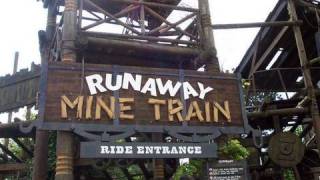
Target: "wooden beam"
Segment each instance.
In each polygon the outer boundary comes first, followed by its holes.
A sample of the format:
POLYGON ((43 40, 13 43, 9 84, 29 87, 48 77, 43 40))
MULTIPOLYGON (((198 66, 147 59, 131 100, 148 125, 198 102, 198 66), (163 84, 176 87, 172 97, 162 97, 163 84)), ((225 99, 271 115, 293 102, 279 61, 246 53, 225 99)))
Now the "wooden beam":
POLYGON ((141 33, 133 28, 124 23, 120 20, 116 18, 116 17, 105 10, 94 3, 92 1, 88 0, 83 0, 87 3, 94 7, 99 11, 110 18, 115 21, 120 25, 132 31, 132 32, 140 35, 141 33))
POLYGON ((184 7, 172 5, 162 3, 150 2, 141 1, 129 0, 109 0, 111 1, 119 3, 132 4, 143 5, 151 7, 161 8, 174 10, 187 11, 194 12, 198 12, 199 10, 195 8, 184 7))
POLYGON ((0 164, 0 174, 15 173, 18 171, 23 171, 28 169, 28 168, 27 164, 23 163, 8 163, 4 164, 0 164))
POLYGON ((251 75, 256 72, 264 62, 266 58, 270 55, 271 52, 275 50, 275 48, 278 44, 286 32, 288 31, 289 27, 283 27, 282 29, 275 38, 269 46, 264 52, 263 54, 257 62, 254 67, 251 74, 250 73, 249 77, 253 76, 251 75))
MULTIPOLYGON (((130 7, 129 6, 123 9, 119 12, 113 15, 116 18, 118 18, 127 14, 130 12, 135 10, 139 8, 139 6, 136 6, 130 7)), ((109 18, 102 19, 97 21, 82 28, 80 29, 85 30, 87 30, 94 27, 99 25, 103 23, 106 23, 112 21, 113 19, 109 17, 109 18)))
POLYGON ((150 36, 135 36, 122 34, 118 34, 99 32, 82 32, 83 35, 87 35, 91 37, 104 38, 112 37, 115 38, 120 38, 124 40, 129 40, 127 39, 136 40, 145 40, 150 41, 165 42, 181 44, 194 45, 198 45, 198 43, 197 42, 182 40, 172 39, 166 38, 162 38, 150 36))
POLYGON ((4 145, 0 143, 0 147, 4 153, 8 155, 14 160, 19 163, 20 163, 24 162, 19 158, 5 146, 4 145))
MULTIPOLYGON (((296 42, 301 67, 305 86, 307 90, 307 94, 311 99, 310 108, 310 112, 313 122, 314 129, 316 136, 316 142, 320 142, 320 116, 319 111, 318 104, 315 91, 313 84, 312 79, 309 63, 306 52, 300 27, 298 26, 292 26, 296 42)), ((298 20, 298 16, 296 10, 296 5, 294 0, 288 0, 288 7, 290 18, 294 21, 298 20)), ((317 149, 320 150, 320 143, 318 143, 317 144, 317 149)))
POLYGON ((31 122, 27 122, 26 121, 22 122, 7 124, 0 124, 0 138, 9 138, 18 137, 16 138, 23 137, 34 137, 34 131, 30 132, 31 133, 26 134, 20 131, 20 130, 19 126, 21 125, 25 127, 30 125, 31 122))
POLYGON ((12 138, 13 141, 24 151, 31 157, 33 157, 33 153, 24 143, 23 145, 23 141, 22 143, 18 138, 12 138))
POLYGON ((205 66, 206 71, 211 72, 220 72, 220 67, 217 55, 217 53, 214 36, 212 27, 211 26, 211 17, 209 0, 198 0, 199 10, 199 21, 200 19, 199 28, 201 45, 204 51, 207 52, 207 56, 204 56, 206 61, 206 68, 205 66))
POLYGON ((196 39, 198 38, 193 35, 189 33, 184 31, 181 29, 177 27, 172 23, 171 23, 163 17, 153 10, 148 7, 145 7, 146 12, 147 11, 154 17, 165 23, 173 28, 177 31, 178 31, 183 34, 191 38, 192 39, 196 39))
POLYGON ((251 112, 247 113, 248 118, 259 118, 268 117, 276 115, 283 115, 281 116, 288 115, 294 115, 305 114, 309 112, 308 108, 285 108, 283 109, 269 110, 262 112, 251 112))
POLYGON ((196 13, 192 13, 188 15, 179 20, 171 25, 166 25, 160 26, 154 29, 149 31, 147 34, 151 35, 157 32, 159 32, 161 34, 166 32, 170 30, 171 28, 176 27, 180 24, 193 17, 197 15, 196 13))
POLYGON ((267 27, 276 27, 289 26, 300 25, 304 22, 300 21, 277 21, 273 22, 263 22, 245 23, 227 24, 214 24, 213 23, 212 28, 217 30, 220 29, 228 29, 245 28, 250 28, 267 27))
POLYGON ((140 42, 128 42, 121 40, 113 40, 109 39, 95 38, 89 37, 88 40, 88 44, 104 45, 106 47, 110 47, 115 48, 120 47, 124 49, 128 49, 139 51, 154 52, 168 54, 174 55, 197 56, 199 53, 199 49, 195 48, 179 47, 170 46, 155 44, 140 42))

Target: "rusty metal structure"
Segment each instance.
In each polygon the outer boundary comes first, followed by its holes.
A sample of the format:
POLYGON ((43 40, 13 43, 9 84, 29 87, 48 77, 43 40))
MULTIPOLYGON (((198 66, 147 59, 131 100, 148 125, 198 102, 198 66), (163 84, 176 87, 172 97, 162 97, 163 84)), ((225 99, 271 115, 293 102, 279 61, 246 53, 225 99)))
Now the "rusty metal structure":
MULTIPOLYGON (((318 156, 320 136, 320 120, 318 104, 319 88, 319 69, 320 37, 319 31, 320 23, 320 15, 319 2, 310 0, 280 0, 265 22, 238 24, 211 24, 208 0, 198 0, 198 8, 184 7, 179 5, 180 0, 111 0, 107 1, 91 0, 43 0, 44 7, 48 10, 47 27, 45 31, 39 31, 39 40, 42 64, 51 61, 60 61, 64 63, 75 62, 79 63, 106 64, 184 69, 196 70, 201 67, 210 72, 219 72, 219 67, 212 29, 219 29, 262 27, 235 72, 242 75, 246 89, 247 115, 251 126, 264 132, 261 141, 256 140, 254 133, 250 134, 243 141, 249 147, 254 147, 257 151, 249 158, 249 167, 253 179, 283 178, 284 167, 280 167, 272 162, 265 150, 271 137, 284 131, 295 132, 298 128, 302 129, 299 136, 306 148, 305 154, 301 162, 291 167, 295 174, 296 179, 318 179, 320 172, 320 160, 318 156), (178 12, 184 16, 171 23, 170 17, 178 12), (270 95, 274 97, 263 100, 253 101, 260 96, 270 95), (274 98, 276 94, 281 94, 280 98, 274 98)), ((0 125, 0 137, 13 139, 33 160, 33 180, 43 180, 47 177, 48 131, 37 129, 26 131, 25 127, 30 126, 30 121, 19 122, 17 119, 14 123, 0 125), (35 140, 34 151, 24 145, 20 138, 31 138, 35 140), (21 129, 29 133, 21 133, 21 129)), ((77 140, 71 132, 59 131, 57 135, 57 155, 55 179, 80 179, 81 172, 74 175, 74 171, 80 172, 97 164, 97 160, 90 160, 76 159, 76 152, 77 140)), ((16 84, 20 85, 22 90, 26 85, 20 82, 27 82, 31 93, 19 103, 8 106, 0 102, 0 112, 10 112, 24 106, 30 107, 36 104, 37 96, 34 89, 39 77, 39 67, 35 67, 29 72, 25 71, 0 79, 0 95, 4 89, 16 84)), ((165 179, 172 175, 164 170, 170 163, 163 160, 154 160, 150 162, 137 161, 124 163, 137 163, 146 179, 165 179), (152 172, 146 164, 152 165, 152 172)), ((24 161, 16 156, 5 143, 0 145, 3 153, 1 157, 4 161, 0 165, 0 174, 23 172, 27 167, 24 161)), ((154 133, 150 138, 155 142, 161 142, 163 138, 161 134, 154 133)), ((132 178, 126 168, 121 168, 128 179, 132 178)), ((109 174, 105 174, 105 179, 112 179, 109 174)), ((91 179, 96 177, 85 177, 91 179)))

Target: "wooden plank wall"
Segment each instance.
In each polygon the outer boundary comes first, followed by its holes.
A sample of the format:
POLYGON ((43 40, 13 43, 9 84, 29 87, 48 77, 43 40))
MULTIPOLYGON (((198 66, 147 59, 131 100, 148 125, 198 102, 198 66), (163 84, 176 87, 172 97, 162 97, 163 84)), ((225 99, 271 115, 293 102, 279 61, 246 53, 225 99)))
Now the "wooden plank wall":
POLYGON ((38 85, 40 77, 40 66, 33 65, 31 71, 26 70, 28 69, 23 69, 18 72, 14 75, 8 75, 0 78, 0 98, 1 96, 0 105, 0 112, 6 112, 12 110, 18 109, 18 108, 36 103, 36 98, 38 90, 38 85))

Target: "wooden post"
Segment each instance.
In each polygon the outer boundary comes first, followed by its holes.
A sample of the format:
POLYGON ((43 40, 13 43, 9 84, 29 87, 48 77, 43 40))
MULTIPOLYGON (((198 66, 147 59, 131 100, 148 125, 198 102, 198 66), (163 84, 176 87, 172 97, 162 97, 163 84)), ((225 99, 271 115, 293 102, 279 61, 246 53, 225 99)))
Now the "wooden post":
POLYGON ((34 152, 33 171, 33 173, 32 180, 42 180, 47 178, 47 169, 48 165, 47 161, 48 157, 48 139, 49 135, 48 131, 41 130, 37 130, 36 133, 36 142, 34 152))
MULTIPOLYGON (((66 63, 71 62, 76 62, 76 56, 75 43, 77 31, 77 0, 65 0, 65 6, 63 23, 64 21, 62 32, 62 61, 66 63)), ((55 180, 74 180, 73 169, 73 158, 74 154, 73 143, 73 135, 71 132, 57 131, 57 147, 56 152, 57 156, 56 165, 56 171, 55 180)))
MULTIPOLYGON (((282 129, 279 116, 277 115, 273 115, 272 117, 274 129, 274 134, 281 133, 282 131, 282 129)), ((275 176, 279 176, 277 178, 281 179, 279 180, 284 180, 283 172, 283 168, 279 167, 281 166, 275 165, 273 169, 274 169, 275 175, 275 176)), ((277 109, 277 107, 275 105, 270 107, 271 111, 273 109, 277 109)))
POLYGON ((56 163, 56 169, 55 180, 72 180, 74 179, 73 170, 73 154, 74 156, 73 149, 73 138, 72 133, 68 132, 58 131, 57 134, 57 139, 56 152, 57 156, 56 163))
POLYGON ((75 43, 77 32, 77 0, 65 0, 65 7, 63 19, 63 23, 62 36, 62 61, 67 62, 75 62, 76 60, 75 43))
MULTIPOLYGON (((164 169, 165 171, 165 165, 164 160, 160 159, 153 159, 153 180, 161 180, 165 179, 165 174, 164 169)), ((153 133, 152 136, 152 141, 155 142, 162 142, 162 139, 163 137, 161 133, 153 133)))
MULTIPOLYGON (((303 76, 305 85, 307 90, 307 94, 308 96, 311 100, 310 107, 311 115, 313 122, 314 129, 316 136, 316 142, 320 142, 320 121, 319 108, 318 108, 316 96, 314 87, 312 82, 311 73, 308 60, 307 57, 302 36, 301 30, 299 26, 292 26, 293 29, 297 47, 303 76)), ((296 11, 294 0, 288 0, 288 8, 290 16, 292 21, 297 21, 298 17, 296 11)), ((320 143, 318 143, 317 144, 317 149, 320 150, 320 143)))
MULTIPOLYGON (((18 65, 19 56, 19 52, 15 52, 14 58, 14 62, 13 73, 14 75, 17 71, 18 65)), ((8 122, 6 123, 10 124, 12 121, 12 117, 13 113, 11 112, 9 112, 8 115, 8 122)), ((5 139, 4 145, 6 146, 4 147, 8 147, 9 143, 9 139, 5 139)))
MULTIPOLYGON (((33 170, 32 180, 42 180, 47 178, 48 164, 48 150, 49 132, 47 131, 37 129, 36 132, 36 136, 34 153, 33 170)), ((46 33, 47 45, 46 43, 44 47, 41 47, 40 51, 41 55, 41 64, 43 64, 48 61, 50 48, 49 45, 54 35, 56 26, 56 13, 57 13, 53 3, 55 1, 51 1, 48 6, 47 22, 46 29, 46 33)), ((30 114, 30 108, 28 108, 28 110, 27 114, 30 114)))
POLYGON ((209 4, 208 0, 198 0, 199 11, 200 11, 201 28, 200 32, 201 36, 201 40, 203 48, 206 54, 208 54, 208 59, 205 60, 209 61, 206 64, 206 70, 210 72, 218 72, 220 71, 219 64, 217 56, 217 51, 215 45, 214 39, 213 30, 211 23, 210 7, 209 4))

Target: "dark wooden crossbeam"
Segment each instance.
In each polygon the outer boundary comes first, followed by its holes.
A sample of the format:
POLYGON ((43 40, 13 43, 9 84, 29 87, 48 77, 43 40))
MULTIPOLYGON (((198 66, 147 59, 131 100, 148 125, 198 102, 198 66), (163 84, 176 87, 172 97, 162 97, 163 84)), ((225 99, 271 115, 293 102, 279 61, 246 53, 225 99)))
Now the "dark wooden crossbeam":
POLYGON ((9 163, 7 164, 0 164, 0 174, 3 174, 14 173, 18 171, 22 171, 27 169, 29 167, 26 164, 22 163, 9 163))
POLYGON ((14 160, 19 163, 20 163, 24 162, 19 158, 12 152, 6 147, 2 144, 0 142, 0 147, 4 153, 8 155, 14 160))
POLYGON ((33 157, 33 152, 22 142, 17 138, 12 138, 15 143, 24 151, 31 157, 33 157))

